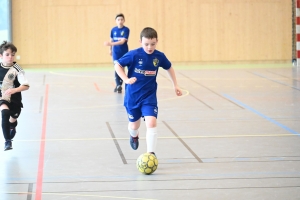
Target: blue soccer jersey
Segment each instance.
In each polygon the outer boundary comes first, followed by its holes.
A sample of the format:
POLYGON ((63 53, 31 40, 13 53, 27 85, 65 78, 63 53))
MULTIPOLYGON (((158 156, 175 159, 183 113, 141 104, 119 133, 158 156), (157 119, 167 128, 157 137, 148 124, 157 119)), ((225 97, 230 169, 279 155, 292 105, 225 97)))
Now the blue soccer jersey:
POLYGON ((128 27, 124 26, 122 28, 118 28, 117 26, 113 28, 112 28, 110 37, 112 38, 113 42, 118 42, 120 39, 125 38, 126 40, 126 42, 121 45, 116 45, 112 47, 112 57, 114 61, 120 58, 126 53, 128 52, 128 48, 127 39, 128 41, 130 31, 128 27))
POLYGON ((128 66, 128 72, 127 74, 128 78, 135 77, 138 79, 134 84, 126 84, 125 89, 124 106, 131 109, 140 107, 142 103, 143 104, 157 105, 157 98, 156 94, 157 90, 157 84, 156 79, 158 72, 159 66, 166 70, 171 67, 171 63, 163 53, 157 50, 155 50, 152 54, 148 54, 141 48, 137 48, 139 49, 132 50, 125 54, 123 57, 116 61, 121 67, 128 66))

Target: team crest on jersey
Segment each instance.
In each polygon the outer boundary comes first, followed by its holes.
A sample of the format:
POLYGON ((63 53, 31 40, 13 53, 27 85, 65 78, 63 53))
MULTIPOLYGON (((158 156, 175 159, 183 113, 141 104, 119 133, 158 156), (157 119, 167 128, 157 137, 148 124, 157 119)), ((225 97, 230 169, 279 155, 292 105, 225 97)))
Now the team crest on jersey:
POLYGON ((141 60, 140 58, 138 62, 138 63, 140 67, 143 63, 142 58, 141 60))
POLYGON ((160 61, 156 58, 154 59, 153 60, 153 64, 156 68, 158 66, 159 62, 160 61))
POLYGON ((8 77, 8 79, 13 80, 15 76, 13 75, 15 74, 9 74, 8 77))
POLYGON ((121 34, 122 37, 124 35, 124 31, 122 31, 121 34))

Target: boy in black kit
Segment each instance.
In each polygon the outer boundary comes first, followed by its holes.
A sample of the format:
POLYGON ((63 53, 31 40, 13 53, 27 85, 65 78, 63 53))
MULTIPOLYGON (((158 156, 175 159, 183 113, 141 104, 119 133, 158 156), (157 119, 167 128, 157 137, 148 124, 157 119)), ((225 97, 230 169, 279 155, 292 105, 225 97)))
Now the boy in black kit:
POLYGON ((2 129, 5 140, 4 150, 12 150, 12 140, 16 133, 17 119, 21 112, 21 108, 23 107, 22 100, 21 91, 29 90, 29 85, 24 72, 22 68, 14 61, 15 57, 15 53, 17 52, 17 48, 10 42, 4 41, 0 46, 0 57, 2 60, 0 70, 0 86, 1 90, 0 95, 0 108, 2 116, 2 129))

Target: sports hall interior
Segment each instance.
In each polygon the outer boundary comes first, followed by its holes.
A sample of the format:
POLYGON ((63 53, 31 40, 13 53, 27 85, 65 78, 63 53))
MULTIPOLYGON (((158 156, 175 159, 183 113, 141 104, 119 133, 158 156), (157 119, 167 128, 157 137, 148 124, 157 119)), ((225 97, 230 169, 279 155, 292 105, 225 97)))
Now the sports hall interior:
POLYGON ((300 67, 291 62, 295 57, 295 0, 154 0, 150 1, 136 0, 11 0, 12 41, 17 47, 16 61, 24 70, 30 85, 30 90, 22 92, 24 108, 18 121, 17 134, 13 141, 13 150, 0 152, 0 200, 83 200, 104 199, 167 200, 171 199, 240 200, 262 199, 267 200, 300 199, 300 67), (164 52, 174 67, 178 83, 183 92, 181 97, 176 96, 166 72, 160 68, 157 78, 158 86, 157 94, 159 111, 157 120, 158 134, 157 152, 158 168, 152 175, 141 174, 136 167, 136 159, 146 151, 145 133, 146 128, 143 122, 140 129, 140 146, 138 150, 132 150, 129 144, 128 121, 123 103, 124 93, 114 93, 114 71, 112 59, 103 43, 110 39, 110 29, 115 26, 115 16, 118 12, 125 14, 125 25, 131 30, 128 42, 130 50, 140 47, 140 31, 146 27, 153 27, 158 33, 157 50, 164 52))

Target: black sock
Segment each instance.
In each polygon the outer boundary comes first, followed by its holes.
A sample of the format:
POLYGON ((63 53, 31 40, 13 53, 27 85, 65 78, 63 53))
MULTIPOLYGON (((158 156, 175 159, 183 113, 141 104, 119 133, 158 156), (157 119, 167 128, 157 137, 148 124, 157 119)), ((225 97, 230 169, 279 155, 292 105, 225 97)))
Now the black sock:
POLYGON ((10 128, 15 128, 17 126, 18 122, 19 121, 16 121, 12 123, 10 121, 10 128))
POLYGON ((7 109, 3 109, 1 113, 2 113, 2 128, 4 137, 6 141, 9 140, 11 140, 10 131, 10 124, 9 120, 10 116, 10 111, 7 109))

